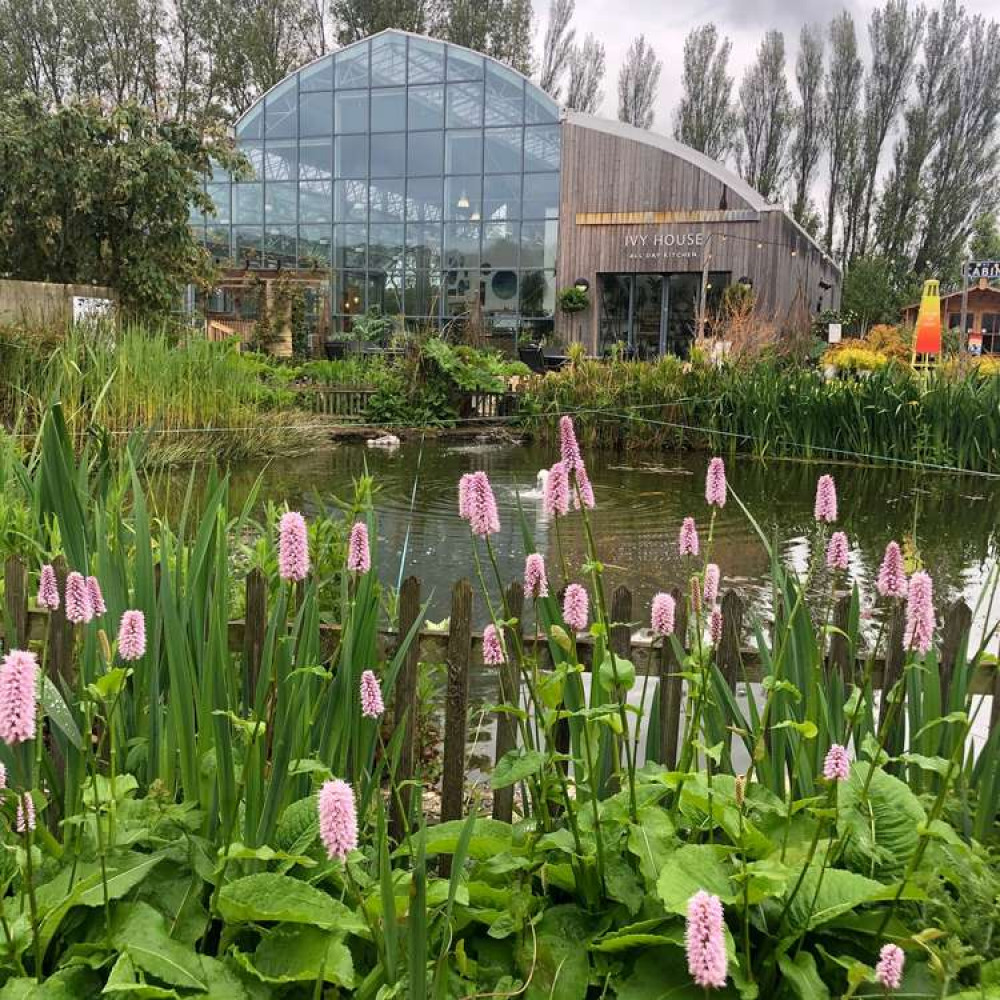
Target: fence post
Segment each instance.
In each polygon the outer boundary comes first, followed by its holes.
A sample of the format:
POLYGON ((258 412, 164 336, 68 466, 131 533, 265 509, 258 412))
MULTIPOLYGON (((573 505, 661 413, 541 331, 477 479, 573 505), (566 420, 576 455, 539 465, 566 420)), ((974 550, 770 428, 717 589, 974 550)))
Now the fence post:
POLYGON ((261 668, 268 621, 267 604, 267 583, 260 568, 253 568, 247 576, 245 582, 244 663, 244 697, 246 707, 252 709, 256 702, 257 685, 261 668))
POLYGON ((957 658, 966 643, 972 619, 972 611, 962 599, 953 602, 946 613, 942 632, 941 651, 939 667, 942 712, 948 714, 949 706, 952 679, 957 658))
MULTIPOLYGON (((659 714, 660 761, 669 769, 676 767, 680 725, 683 682, 678 674, 681 667, 672 642, 666 639, 665 655, 661 655, 659 674, 660 691, 659 714)), ((687 605, 685 595, 679 586, 670 591, 675 603, 675 633, 682 648, 685 644, 687 629, 687 605)))
MULTIPOLYGON (((400 796, 406 816, 400 815, 397 806, 393 804, 392 834, 397 841, 401 840, 406 829, 406 821, 411 812, 412 785, 408 782, 414 777, 416 751, 417 673, 419 654, 419 640, 410 644, 396 680, 394 694, 394 720, 396 728, 404 727, 396 778, 400 787, 400 796)), ((420 612, 420 580, 412 576, 405 579, 400 590, 399 607, 399 630, 400 642, 407 635, 417 620, 420 612)))
MULTIPOLYGON (((879 727, 884 726, 889 706, 888 696, 891 690, 901 680, 905 658, 903 642, 905 626, 905 612, 901 603, 896 603, 887 627, 887 642, 882 679, 879 718, 879 727)), ((902 752, 903 746, 904 720, 901 711, 887 735, 886 750, 892 757, 902 752)))
POLYGON ((12 628, 12 633, 8 638, 7 644, 9 648, 25 648, 27 644, 27 608, 28 604, 26 578, 26 568, 23 559, 17 555, 10 555, 5 562, 4 571, 6 612, 12 628))
POLYGON ((851 595, 842 595, 836 602, 833 613, 833 625, 838 631, 831 634, 827 659, 827 669, 829 673, 837 672, 846 684, 853 680, 855 665, 850 662, 852 658, 847 635, 850 623, 851 595))
POLYGON ((721 610, 723 618, 723 627, 721 640, 717 652, 717 664, 730 689, 735 693, 735 686, 742 667, 742 660, 740 644, 742 633, 744 607, 742 598, 732 590, 728 590, 723 596, 721 603, 721 610))
MULTIPOLYGON (((616 657, 631 659, 631 642, 632 594, 630 590, 622 585, 613 590, 610 617, 610 646, 616 657)), ((593 672, 600 664, 592 664, 592 683, 594 683, 593 672)))
MULTIPOLYGON (((50 678, 60 678, 68 685, 72 684, 72 666, 71 662, 74 633, 74 626, 65 617, 64 602, 59 609, 49 615, 46 642, 50 678)), ((53 566, 60 594, 64 596, 68 567, 64 556, 60 555, 53 560, 53 566)))
MULTIPOLYGON (((513 631, 508 626, 505 637, 506 657, 499 670, 500 703, 518 707, 520 703, 520 689, 513 631)), ((517 740, 516 719, 509 713, 500 711, 497 715, 495 750, 495 762, 499 761, 505 754, 516 747, 517 740)), ((517 631, 523 634, 523 622, 524 591, 521 582, 512 582, 506 590, 506 603, 510 617, 515 618, 517 631)), ((494 791, 492 815, 494 819, 508 822, 512 822, 514 785, 494 791)))

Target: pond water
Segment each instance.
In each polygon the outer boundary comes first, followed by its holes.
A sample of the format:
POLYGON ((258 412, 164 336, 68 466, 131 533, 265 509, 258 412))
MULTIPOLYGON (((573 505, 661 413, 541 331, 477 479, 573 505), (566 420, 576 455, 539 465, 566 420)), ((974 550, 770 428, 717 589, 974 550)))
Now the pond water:
MULTIPOLYGON (((487 436, 472 442, 406 440, 392 453, 348 442, 292 459, 233 469, 238 493, 263 469, 264 496, 310 511, 318 497, 351 497, 352 481, 368 470, 377 482, 379 571, 385 583, 392 586, 411 573, 421 579, 431 621, 448 616, 451 585, 463 575, 476 580, 468 528, 457 516, 457 481, 465 471, 487 470, 499 502, 502 532, 494 539, 504 577, 520 579, 525 553, 517 497, 536 546, 552 568, 558 563, 555 529, 544 517, 535 475, 558 457, 550 447, 503 443, 487 436)), ((841 526, 851 540, 851 574, 870 597, 886 541, 894 538, 916 548, 935 581, 939 607, 962 595, 973 608, 996 564, 1000 529, 1000 480, 929 472, 735 457, 727 461, 729 481, 768 538, 774 539, 785 562, 803 570, 816 539, 812 512, 816 478, 831 471, 837 480, 841 526)), ((687 574, 677 553, 677 534, 683 516, 694 514, 704 537, 709 521, 703 494, 707 455, 684 453, 626 454, 595 452, 585 454, 598 501, 593 517, 598 547, 611 585, 624 584, 633 589, 635 619, 645 622, 653 593, 683 583, 687 574)), ((751 523, 731 498, 714 525, 713 557, 723 574, 723 588, 739 589, 761 608, 767 604, 768 555, 751 523)), ((585 555, 578 515, 571 515, 562 527, 562 545, 572 573, 578 574, 585 555)), ((482 600, 476 600, 480 619, 486 615, 482 600)))

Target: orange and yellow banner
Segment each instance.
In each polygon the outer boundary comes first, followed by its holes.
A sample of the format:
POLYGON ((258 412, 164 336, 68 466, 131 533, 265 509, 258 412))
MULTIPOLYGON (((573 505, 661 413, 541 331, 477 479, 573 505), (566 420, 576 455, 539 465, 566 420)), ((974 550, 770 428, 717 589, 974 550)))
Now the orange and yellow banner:
POLYGON ((942 335, 940 309, 939 280, 927 280, 924 284, 923 292, 916 325, 914 351, 915 355, 940 355, 942 335))

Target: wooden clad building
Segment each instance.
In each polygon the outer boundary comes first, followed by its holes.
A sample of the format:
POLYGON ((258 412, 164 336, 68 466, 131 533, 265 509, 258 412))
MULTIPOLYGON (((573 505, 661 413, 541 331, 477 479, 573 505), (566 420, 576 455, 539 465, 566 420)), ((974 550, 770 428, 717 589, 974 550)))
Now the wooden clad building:
POLYGON ((782 208, 770 204, 725 166, 674 140, 618 122, 569 111, 562 126, 561 191, 557 284, 562 288, 586 281, 591 291, 591 308, 579 316, 558 314, 555 326, 564 339, 579 339, 598 354, 615 342, 628 344, 639 357, 685 352, 696 331, 703 301, 711 315, 727 285, 744 281, 754 287, 758 318, 785 327, 839 305, 841 274, 838 267, 782 208))

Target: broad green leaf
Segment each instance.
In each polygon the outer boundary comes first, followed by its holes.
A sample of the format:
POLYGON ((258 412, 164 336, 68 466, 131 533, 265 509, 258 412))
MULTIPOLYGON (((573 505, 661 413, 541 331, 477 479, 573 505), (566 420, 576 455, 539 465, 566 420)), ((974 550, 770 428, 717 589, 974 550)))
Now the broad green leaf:
POLYGON ((545 764, 545 754, 537 750, 512 750, 505 754, 497 764, 491 778, 491 785, 494 790, 506 788, 540 771, 545 764))
POLYGON ((83 741, 79 728, 57 687, 52 681, 43 679, 40 684, 40 701, 47 716, 78 751, 83 749, 83 741))
POLYGON ((590 980, 590 963, 587 945, 593 931, 591 919, 574 905, 566 904, 548 908, 536 926, 534 941, 530 935, 522 935, 517 956, 518 965, 522 975, 531 981, 525 994, 526 1000, 550 1000, 557 997, 561 1000, 585 1000, 590 980))
MULTIPOLYGON (((648 949, 636 962, 632 972, 625 979, 618 989, 617 1000, 705 1000, 706 991, 694 985, 689 974, 683 957, 675 947, 648 949)), ((711 990, 711 1000, 731 1000, 737 996, 732 987, 727 987, 722 990, 711 990)))
MULTIPOLYGON (((510 825, 501 821, 489 819, 479 819, 474 822, 472 834, 468 848, 469 856, 476 860, 485 860, 505 854, 511 850, 512 838, 512 829, 510 825)), ((455 820, 427 827, 426 852, 428 856, 439 854, 454 854, 458 847, 465 824, 465 820, 455 820)))
POLYGON ((778 963, 786 981, 799 1000, 829 1000, 830 996, 829 990, 820 977, 818 973, 814 956, 810 952, 800 951, 793 960, 788 954, 779 956, 778 963))
POLYGON ((205 992, 207 986, 199 955, 190 947, 170 937, 163 916, 146 903, 119 904, 116 911, 112 931, 112 940, 116 948, 127 953, 136 967, 170 985, 205 992))
POLYGON ((616 655, 613 659, 609 652, 602 660, 598 672, 598 679, 601 686, 606 692, 615 689, 616 673, 618 685, 624 690, 629 690, 634 686, 636 678, 636 670, 632 661, 616 655))
POLYGON ((148 984, 141 981, 129 954, 125 952, 120 955, 112 968, 101 994, 110 995, 125 995, 132 1000, 173 1000, 180 997, 176 990, 148 984))
MULTIPOLYGON (((789 909, 789 920, 795 928, 816 927, 865 904, 894 896, 897 886, 890 887, 874 880, 850 871, 829 868, 824 871, 821 864, 815 862, 809 868, 789 909)), ((794 881, 789 883, 789 893, 794 885, 794 881)))
POLYGON ((253 955, 240 954, 239 959, 246 969, 265 982, 280 983, 316 980, 322 972, 325 981, 347 988, 354 986, 354 969, 350 952, 339 934, 307 926, 279 926, 264 934, 253 955))
POLYGON ((235 923, 264 922, 310 924, 323 929, 340 931, 344 933, 360 933, 366 930, 363 919, 338 900, 316 888, 291 876, 274 873, 260 873, 238 879, 224 886, 219 895, 219 911, 225 920, 235 923))
POLYGON ((291 803, 283 812, 278 822, 274 838, 274 842, 281 851, 299 853, 318 837, 318 816, 315 796, 309 796, 291 803))
POLYGON ((727 849, 719 845, 685 845, 669 855, 661 870, 657 883, 657 891, 668 912, 685 915, 689 898, 701 889, 718 896, 725 905, 735 901, 734 889, 730 880, 730 868, 727 849))

